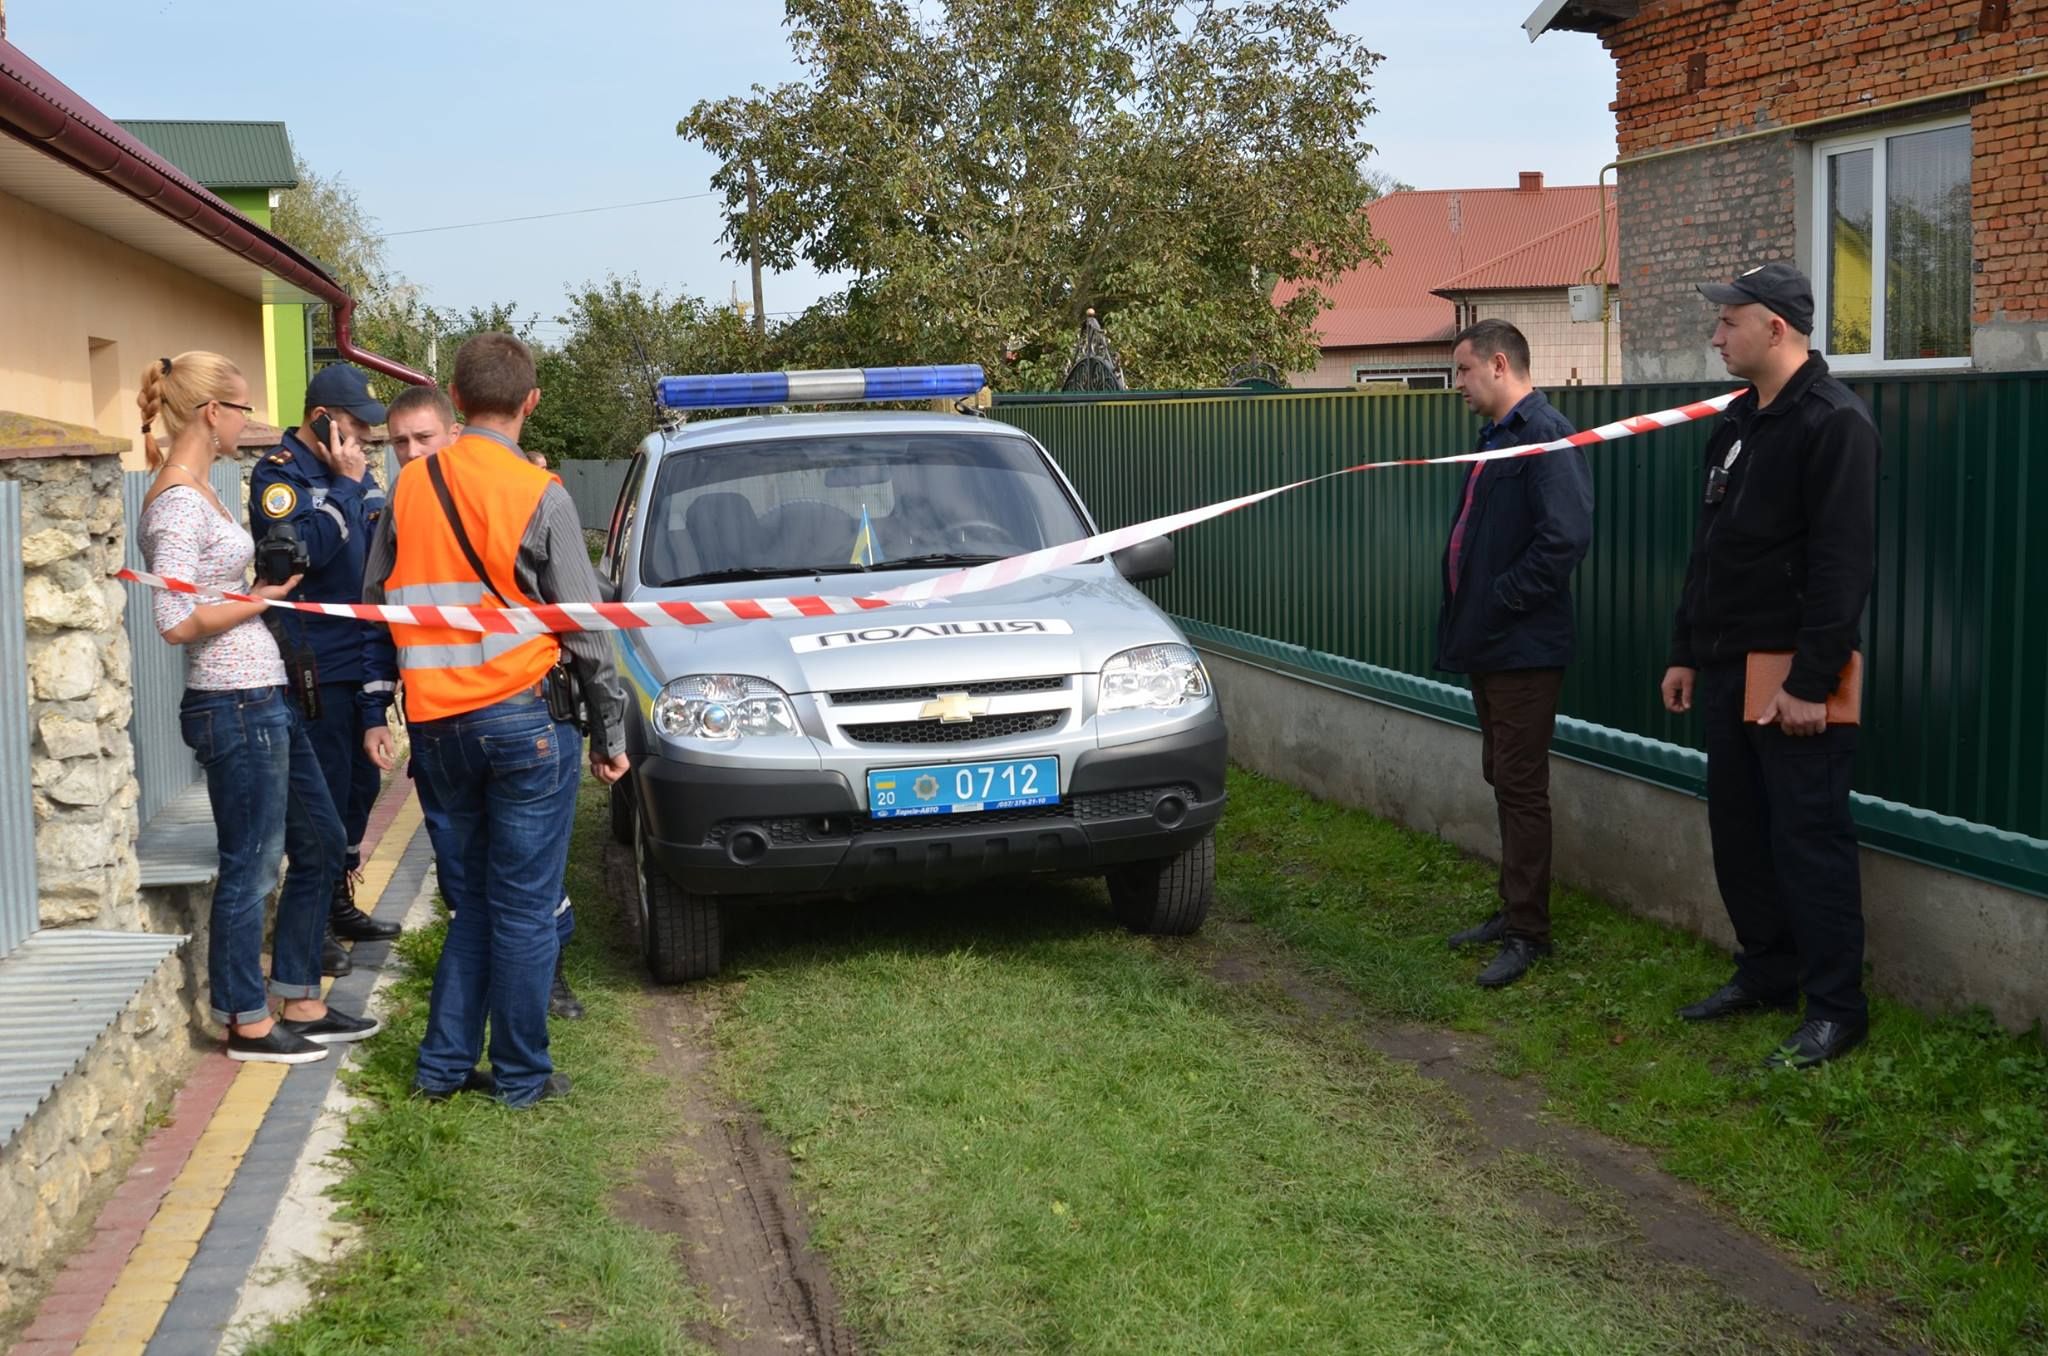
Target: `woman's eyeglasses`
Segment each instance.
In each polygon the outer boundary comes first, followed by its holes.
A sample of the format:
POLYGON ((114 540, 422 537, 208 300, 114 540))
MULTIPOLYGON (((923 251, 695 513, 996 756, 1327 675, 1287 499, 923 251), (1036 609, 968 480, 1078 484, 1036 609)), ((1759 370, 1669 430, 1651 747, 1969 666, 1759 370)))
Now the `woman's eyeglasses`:
POLYGON ((195 407, 195 413, 204 408, 208 404, 215 404, 240 411, 247 415, 253 416, 254 406, 222 400, 212 400, 195 407))

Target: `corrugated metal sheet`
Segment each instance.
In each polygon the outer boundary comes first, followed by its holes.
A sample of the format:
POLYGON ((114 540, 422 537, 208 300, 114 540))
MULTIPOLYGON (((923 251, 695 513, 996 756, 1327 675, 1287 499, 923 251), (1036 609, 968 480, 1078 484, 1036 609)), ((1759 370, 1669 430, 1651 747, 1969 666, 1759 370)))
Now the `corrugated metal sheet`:
POLYGON ((576 506, 580 522, 586 530, 609 530, 611 516, 631 460, 611 460, 574 460, 562 462, 555 467, 576 506))
MULTIPOLYGON (((179 731, 178 711, 184 690, 184 649, 166 644, 156 630, 149 588, 127 583, 124 621, 130 652, 134 697, 131 731, 139 790, 138 817, 145 826, 175 796, 199 777, 199 770, 179 731)), ((153 475, 139 470, 123 476, 124 560, 131 568, 144 569, 138 528, 140 511, 153 475)), ((212 467, 211 482, 216 494, 241 523, 247 520, 241 465, 224 459, 212 467)))
MULTIPOLYGON (((2030 467, 2048 430, 2048 373, 1904 377, 1850 382, 1871 406, 1883 438, 1879 575, 1867 621, 1869 727, 1859 764, 1858 791, 1885 802, 2048 840, 2048 705, 2038 700, 2048 649, 2048 577, 2048 475, 2030 467)), ((1403 673, 1431 675, 1440 555, 1463 473, 1457 468, 1424 468, 1339 480, 1183 533, 1178 572, 1147 590, 1180 617, 1403 673)), ((1036 434, 1073 477, 1103 524, 1114 526, 1370 459, 1452 452, 1469 447, 1476 423, 1452 394, 1252 395, 1185 400, 999 398, 994 415, 1036 434)), ((1576 578, 1581 644, 1563 696, 1565 714, 1619 733, 1696 749, 1696 726, 1663 713, 1656 692, 1693 523, 1699 453, 1711 426, 1698 424, 1595 449, 1590 455, 1598 498, 1595 548, 1576 578)), ((1562 388, 1551 397, 1581 428, 1726 389, 1722 385, 1562 388)))
POLYGON ((39 923, 30 764, 29 699, 23 607, 22 514, 20 485, 12 481, 0 482, 0 957, 5 957, 24 941, 39 923))
POLYGON ((120 120, 120 127, 198 183, 210 189, 251 188, 292 188, 298 183, 293 153, 284 122, 249 122, 120 120))
POLYGON ((182 935, 66 929, 36 932, 0 964, 0 1147, 10 1141, 60 1082, 82 1064, 91 1049, 165 959, 188 940, 182 935))
POLYGON ((1434 290, 1441 293, 1566 287, 1586 281, 1586 275, 1602 257, 1601 229, 1604 216, 1607 261, 1618 261, 1618 213, 1610 206, 1606 213, 1595 212, 1441 282, 1434 290))

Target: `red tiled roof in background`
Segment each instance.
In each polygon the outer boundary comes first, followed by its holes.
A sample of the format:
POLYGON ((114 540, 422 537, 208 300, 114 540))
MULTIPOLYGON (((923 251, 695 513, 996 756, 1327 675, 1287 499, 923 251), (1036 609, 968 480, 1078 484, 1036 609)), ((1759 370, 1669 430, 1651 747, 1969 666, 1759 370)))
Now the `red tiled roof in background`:
POLYGON ((1588 280, 1584 275, 1601 259, 1600 230, 1605 216, 1607 273, 1610 282, 1618 275, 1618 214, 1610 204, 1604 214, 1598 210, 1439 284, 1434 290, 1438 294, 1570 286, 1588 280))
MULTIPOLYGON (((1366 208, 1375 236, 1388 246, 1384 260, 1345 273, 1328 292, 1335 305, 1317 318, 1318 343, 1326 348, 1447 341, 1456 331, 1453 303, 1434 293, 1448 281, 1476 273, 1555 236, 1558 242, 1511 276, 1536 277, 1535 265, 1556 262, 1570 274, 1496 286, 1562 286, 1580 281, 1579 275, 1597 259, 1597 237, 1591 227, 1600 207, 1600 190, 1592 185, 1541 188, 1541 175, 1524 175, 1531 187, 1404 191, 1381 197, 1366 208), (1584 261, 1571 263, 1572 227, 1587 224, 1584 261), (1460 225, 1456 235, 1450 230, 1454 203, 1460 225)), ((1284 283, 1275 291, 1275 302, 1285 302, 1302 289, 1284 283)))

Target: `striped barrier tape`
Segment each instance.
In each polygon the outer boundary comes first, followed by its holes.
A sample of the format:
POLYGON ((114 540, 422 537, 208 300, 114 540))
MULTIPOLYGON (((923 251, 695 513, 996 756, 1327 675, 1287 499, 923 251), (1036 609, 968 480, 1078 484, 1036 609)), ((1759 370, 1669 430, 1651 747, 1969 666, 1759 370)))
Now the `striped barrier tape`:
POLYGON ((1618 440, 1707 418, 1724 411, 1741 390, 1679 407, 1632 417, 1549 442, 1432 458, 1410 458, 1364 463, 1062 544, 955 571, 901 587, 863 596, 798 595, 753 599, 567 603, 522 608, 324 603, 263 599, 124 568, 115 576, 127 581, 221 601, 249 602, 314 615, 502 634, 525 634, 634 629, 854 614, 993 590, 1206 522, 1299 489, 1360 472, 1398 467, 1474 463, 1535 455, 1618 440))

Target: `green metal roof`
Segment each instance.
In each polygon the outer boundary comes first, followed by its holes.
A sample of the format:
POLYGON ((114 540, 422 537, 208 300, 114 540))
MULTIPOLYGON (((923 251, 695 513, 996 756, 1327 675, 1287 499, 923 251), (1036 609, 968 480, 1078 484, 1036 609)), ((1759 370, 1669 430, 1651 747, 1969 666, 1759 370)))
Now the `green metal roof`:
POLYGON ((207 189, 294 188, 298 183, 292 149, 284 123, 144 120, 120 120, 119 126, 207 189))

